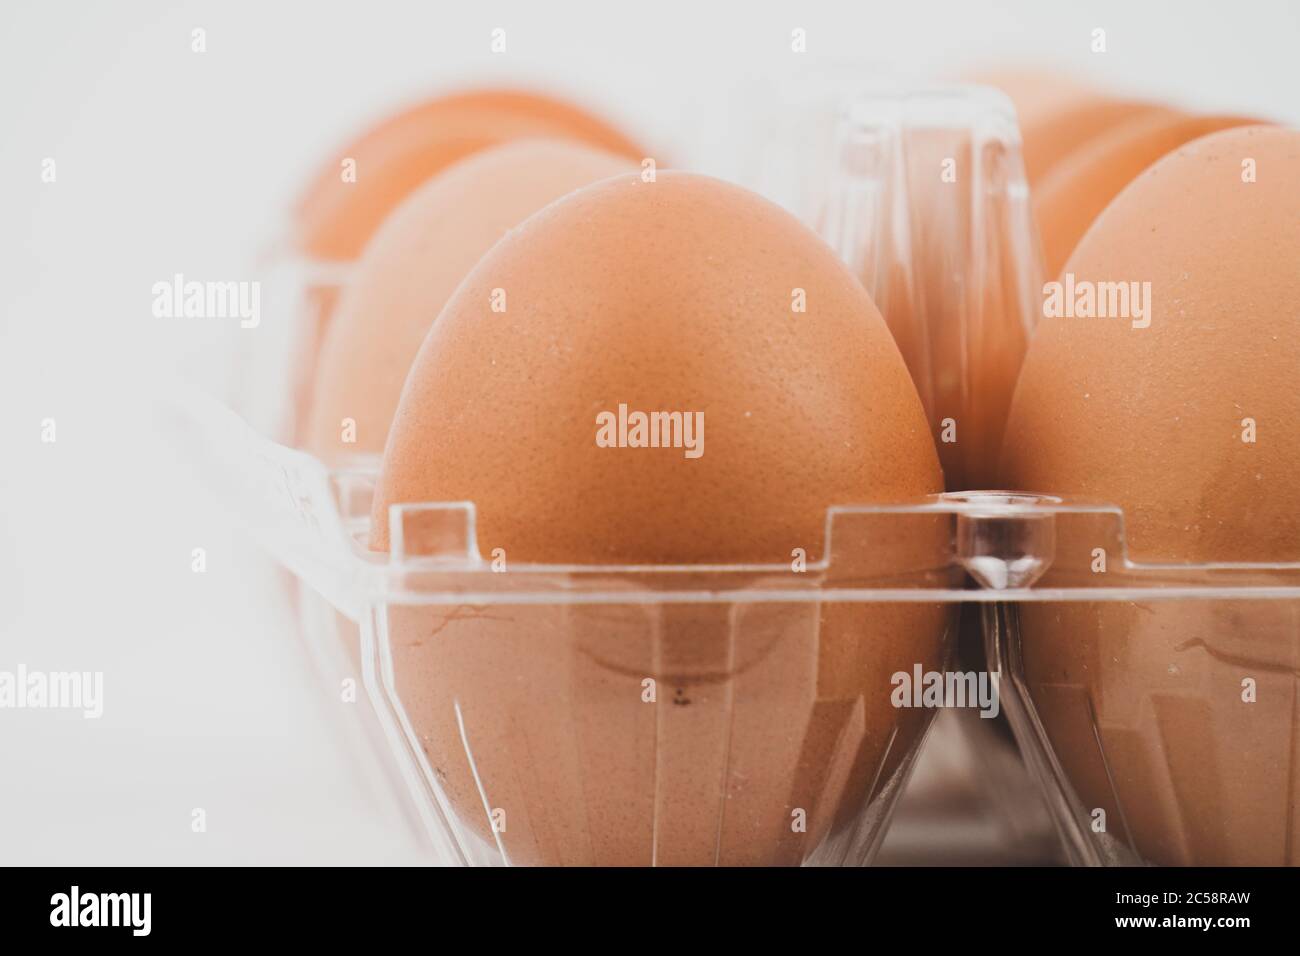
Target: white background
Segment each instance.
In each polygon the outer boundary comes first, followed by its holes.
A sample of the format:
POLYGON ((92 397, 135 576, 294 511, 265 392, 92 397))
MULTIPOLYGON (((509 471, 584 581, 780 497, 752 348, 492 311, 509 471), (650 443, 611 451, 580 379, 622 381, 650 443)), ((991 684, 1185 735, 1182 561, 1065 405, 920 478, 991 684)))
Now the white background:
POLYGON ((99 670, 105 674, 105 714, 98 722, 59 712, 0 710, 0 863, 377 862, 413 860, 405 837, 359 784, 313 690, 286 611, 277 610, 275 571, 192 486, 138 398, 155 392, 167 372, 217 377, 240 330, 234 322, 154 319, 150 286, 176 272, 223 279, 252 278, 252 256, 274 236, 302 179, 346 136, 423 91, 496 78, 536 80, 596 107, 662 155, 716 160, 741 138, 727 99, 791 68, 790 30, 807 30, 807 61, 858 59, 907 78, 955 76, 968 66, 1054 65, 1106 86, 1213 110, 1234 109, 1295 123, 1300 117, 1300 5, 1285 3, 917 3, 444 3, 6 2, 0 18, 0 669, 99 670), (488 52, 493 27, 507 30, 508 53, 488 52), (207 548, 208 573, 189 570, 193 547, 207 548), (1105 55, 1088 50, 1094 27, 1108 31, 1105 55), (57 443, 41 444, 41 420, 57 420, 57 443), (207 53, 190 52, 194 27, 207 30, 207 53), (195 806, 208 812, 208 832, 190 831, 195 806), (56 159, 58 182, 41 183, 41 162, 56 159))

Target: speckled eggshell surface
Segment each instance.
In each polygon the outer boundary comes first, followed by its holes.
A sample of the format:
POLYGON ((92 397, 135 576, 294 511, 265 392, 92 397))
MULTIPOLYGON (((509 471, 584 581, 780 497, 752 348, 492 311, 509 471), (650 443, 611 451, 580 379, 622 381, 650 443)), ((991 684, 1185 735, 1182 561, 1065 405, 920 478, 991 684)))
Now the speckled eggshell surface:
POLYGON ((617 177, 579 191, 530 219, 481 261, 440 315, 415 362, 388 444, 376 496, 373 546, 387 548, 386 510, 391 503, 466 500, 477 504, 480 548, 503 548, 512 560, 587 563, 788 562, 793 548, 820 554, 826 509, 831 504, 899 500, 941 490, 941 474, 915 389, 883 320, 860 285, 819 239, 781 209, 738 187, 693 174, 661 173, 653 183, 637 175, 617 177), (620 404, 630 412, 668 411, 703 419, 703 443, 691 457, 684 432, 680 447, 601 447, 597 442, 600 413, 618 414, 620 404))
POLYGON ((1300 560, 1300 334, 1300 132, 1248 126, 1208 136, 1183 147, 1142 174, 1099 217, 1064 268, 1079 282, 1151 282, 1150 326, 1136 329, 1128 318, 1043 318, 1036 329, 1018 384, 1004 441, 1003 478, 1010 487, 1093 498, 1123 506, 1131 551, 1142 559, 1180 561, 1269 561, 1300 560), (1256 422, 1255 441, 1244 441, 1247 417, 1256 422), (1242 181, 1251 160, 1255 182, 1242 181))
POLYGON ((1230 116, 1189 116, 1170 109, 1155 109, 1109 130, 1063 159, 1037 186, 1034 193, 1034 212, 1041 234, 1046 275, 1055 278, 1093 221, 1125 186, 1156 161, 1185 143, 1223 129, 1252 124, 1248 119, 1230 116))
POLYGON ((408 371, 425 337, 449 296, 487 250, 526 218, 549 203, 585 185, 634 168, 632 161, 579 144, 556 140, 522 140, 480 152, 452 166, 415 192, 387 219, 359 261, 354 281, 346 287, 322 348, 313 394, 307 444, 311 451, 330 463, 358 454, 382 452, 408 371), (343 422, 355 423, 349 432, 343 422))
MULTIPOLYGON (((1046 318, 1037 326, 1019 382, 1004 443, 1003 476, 1006 485, 1116 504, 1124 511, 1128 557, 1142 563, 1300 562, 1300 188, 1300 132, 1250 126, 1217 133, 1184 146, 1138 177, 1097 219, 1064 269, 1079 281, 1150 281, 1150 327, 1134 329, 1132 318, 1046 318)), ((1300 651, 1294 600, 1142 600, 1138 590, 1133 601, 1028 602, 1019 609, 1024 680, 1043 727, 1091 822, 1101 810, 1115 837, 1145 861, 1168 865, 1296 865, 1299 861, 1294 795, 1300 787, 1295 724, 1295 670, 1300 651)), ((1109 539, 1084 539, 1058 543, 1058 563, 1089 568, 1090 585, 1150 587, 1151 571, 1136 580, 1109 539)))
MULTIPOLYGON (((860 284, 817 237, 781 209, 742 189, 702 176, 667 172, 652 181, 624 174, 582 189, 532 217, 484 257, 438 317, 412 370, 382 462, 372 520, 372 547, 386 548, 388 505, 401 502, 474 501, 480 554, 505 557, 502 582, 530 581, 521 563, 630 564, 768 564, 791 579, 794 550, 821 554, 828 505, 914 499, 942 488, 939 464, 915 389, 882 319, 860 284), (600 447, 597 416, 624 404, 631 410, 704 414, 702 454, 690 458, 683 447, 600 447)), ((697 602, 677 605, 633 600, 622 604, 389 609, 387 637, 394 685, 409 724, 465 840, 497 860, 553 864, 792 864, 846 847, 870 805, 896 783, 930 715, 892 707, 890 675, 913 666, 941 667, 951 641, 946 609, 927 605, 697 602), (484 807, 501 811, 509 829, 496 829, 484 807)), ((869 554, 891 573, 943 565, 944 547, 914 534, 872 540, 869 554)), ((692 571, 678 571, 674 586, 690 592, 692 571)), ((852 581, 853 561, 840 560, 836 573, 852 581)), ((612 588, 640 582, 612 573, 612 588)))

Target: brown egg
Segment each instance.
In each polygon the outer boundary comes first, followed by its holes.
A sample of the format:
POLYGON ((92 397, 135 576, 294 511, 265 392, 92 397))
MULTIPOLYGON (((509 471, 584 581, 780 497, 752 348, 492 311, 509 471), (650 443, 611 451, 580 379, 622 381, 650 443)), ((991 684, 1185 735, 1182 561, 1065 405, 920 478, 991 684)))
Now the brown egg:
POLYGON ((356 259, 381 221, 415 188, 448 165, 484 148, 522 138, 564 138, 639 160, 644 154, 625 137, 599 119, 568 103, 544 95, 510 90, 474 90, 427 100, 386 120, 340 150, 313 180, 297 204, 298 245, 310 256, 330 260, 356 259), (344 181, 342 164, 347 158, 355 161, 355 182, 344 181))
POLYGON ((884 322, 856 280, 815 236, 777 208, 742 190, 702 177, 668 173, 652 183, 630 175, 579 192, 530 220, 483 259, 452 298, 421 349, 394 424, 376 500, 376 547, 387 548, 386 506, 403 501, 472 500, 478 505, 479 539, 487 548, 503 547, 515 560, 588 563, 785 562, 796 545, 819 554, 826 506, 853 500, 893 500, 939 490, 937 460, 912 382, 884 322), (604 415, 618 418, 620 404, 630 412, 678 411, 682 421, 677 448, 602 448, 604 415), (708 425, 697 450, 683 447, 700 415, 708 425))
POLYGON ((1044 115, 1022 120, 1023 153, 1027 179, 1032 189, 1076 150, 1120 124, 1140 117, 1154 109, 1150 104, 1093 96, 1071 101, 1044 115))
MULTIPOLYGON (((472 90, 425 101, 385 120, 339 150, 314 178, 298 200, 294 213, 293 248, 303 256, 329 264, 354 262, 386 216, 413 191, 445 168, 483 149, 525 138, 560 138, 639 160, 644 154, 619 133, 600 120, 571 105, 544 95, 508 90, 472 90), (351 160, 351 175, 345 179, 344 161, 351 160)), ((326 338, 344 278, 328 278, 305 289, 290 385, 294 396, 291 438, 297 444, 305 444, 311 401, 311 386, 318 376, 319 350, 326 338)))
MULTIPOLYGON (((511 579, 522 562, 609 564, 767 562, 783 576, 796 549, 820 555, 829 504, 909 499, 941 489, 941 474, 918 398, 880 314, 831 250, 786 212, 744 190, 701 176, 661 172, 654 183, 623 175, 580 190, 529 219, 480 261, 435 322, 411 373, 385 453, 373 511, 372 547, 388 548, 388 506, 403 502, 474 501, 481 552, 495 552, 511 579), (663 433, 659 448, 637 445, 631 412, 678 412, 695 430, 663 433), (625 405, 629 428, 601 438, 606 415, 625 405)), ((894 792, 928 716, 889 705, 892 672, 941 666, 950 647, 948 610, 921 605, 740 604, 721 599, 696 603, 560 603, 453 608, 392 607, 386 617, 394 687, 434 783, 462 838, 516 863, 614 864, 787 863, 851 852, 864 813, 894 792)), ((861 568, 847 558, 835 563, 840 578, 901 572, 942 559, 936 532, 873 538, 861 568)), ((690 592, 694 577, 683 571, 670 579, 609 576, 610 588, 663 587, 690 592)))
MULTIPOLYGON (((1076 315, 1095 283, 1150 282, 1143 307, 1119 318, 1044 318, 1031 342, 1006 431, 1002 473, 1007 486, 1115 503, 1123 509, 1131 559, 1146 562, 1300 562, 1300 336, 1296 335, 1300 274, 1300 132, 1251 126, 1221 132, 1187 144, 1143 173, 1105 209, 1064 268, 1074 276, 1076 315)), ((1295 748, 1294 683, 1300 652, 1295 603, 1206 600, 1120 604, 1025 605, 1020 611, 1026 683, 1057 754, 1086 807, 1106 809, 1113 835, 1157 863, 1228 865, 1300 863, 1293 800, 1300 778, 1295 748), (1242 680, 1258 680, 1259 701, 1243 704, 1242 680)), ((1112 585, 1150 581, 1110 555, 1112 585)), ((1098 543, 1078 542, 1057 561, 1075 561, 1098 543)))
POLYGON ((450 167, 414 193, 386 221, 359 261, 354 279, 345 290, 320 355, 307 440, 308 448, 328 463, 339 462, 353 455, 382 452, 406 375, 435 317, 462 279, 495 242, 537 210, 577 188, 635 167, 630 160, 575 143, 551 140, 524 140, 480 152, 450 167))
POLYGON ((1072 250, 1097 216, 1122 189, 1152 163, 1183 144, 1222 129, 1251 124, 1251 120, 1226 116, 1189 116, 1173 110, 1155 109, 1114 127, 1060 161, 1042 178, 1034 192, 1034 210, 1042 241, 1046 276, 1056 278, 1072 250))
POLYGON ((999 88, 1010 98, 1015 106, 1021 130, 1023 157, 1027 181, 1033 189, 1063 160, 1115 127, 1144 115, 1157 108, 1151 104, 1103 94, 1081 81, 1047 70, 990 71, 971 75, 971 81, 999 88))

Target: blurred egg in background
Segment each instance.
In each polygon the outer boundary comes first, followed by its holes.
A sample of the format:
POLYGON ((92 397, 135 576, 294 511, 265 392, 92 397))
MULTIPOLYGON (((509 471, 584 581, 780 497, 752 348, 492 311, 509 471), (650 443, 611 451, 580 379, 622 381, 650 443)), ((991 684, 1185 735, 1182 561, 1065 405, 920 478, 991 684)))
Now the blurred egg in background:
POLYGON ((485 150, 448 167, 409 197, 386 219, 359 259, 354 277, 345 289, 322 346, 312 398, 307 444, 327 462, 382 451, 407 373, 422 342, 451 293, 487 250, 534 212, 579 187, 638 166, 628 159, 574 142, 558 140, 522 140, 485 150))

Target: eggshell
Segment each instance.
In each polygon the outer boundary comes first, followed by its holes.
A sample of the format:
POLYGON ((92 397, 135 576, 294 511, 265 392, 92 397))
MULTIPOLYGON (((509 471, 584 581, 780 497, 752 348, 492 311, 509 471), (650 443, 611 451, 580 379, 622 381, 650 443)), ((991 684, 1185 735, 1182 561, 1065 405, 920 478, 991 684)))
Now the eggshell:
POLYGON ((1096 217, 1123 188, 1152 163, 1183 144, 1222 129, 1251 124, 1251 120, 1228 116, 1188 116, 1173 110, 1156 109, 1118 125, 1073 152, 1054 166, 1041 180, 1034 192, 1034 210, 1042 241, 1046 275, 1056 278, 1078 241, 1096 217))
POLYGON ((1103 94, 1077 78, 1043 69, 985 71, 970 75, 971 81, 1001 89, 1013 102, 1021 129, 1023 158, 1027 180, 1033 189, 1059 162, 1113 128, 1159 108, 1149 103, 1103 94))
POLYGON ((628 159, 574 143, 552 140, 523 140, 479 152, 445 170, 410 196, 386 221, 359 261, 354 281, 346 288, 320 354, 307 445, 320 458, 333 464, 355 455, 381 453, 406 376, 431 324, 453 291, 478 260, 501 237, 543 206, 582 186, 635 167, 628 159))
POLYGON ((301 197, 296 207, 297 244, 307 255, 328 260, 354 260, 385 216, 419 185, 449 165, 481 149, 521 138, 564 138, 639 160, 645 154, 618 131, 579 108, 549 96, 513 90, 473 90, 428 100, 393 116, 342 148, 320 171, 301 197), (355 182, 344 181, 341 165, 347 158, 355 162, 355 182))
POLYGON ((417 357, 392 430, 375 502, 375 546, 387 548, 386 508, 393 502, 471 500, 477 503, 480 542, 522 561, 609 563, 786 562, 793 546, 819 554, 826 507, 854 500, 891 501, 940 490, 937 459, 913 384, 882 318, 856 280, 818 238, 778 208, 742 190, 702 177, 667 172, 652 183, 627 175, 578 192, 529 220, 483 259, 448 303, 417 357), (683 448, 610 448, 597 445, 598 412, 617 412, 620 403, 632 410, 663 410, 705 415, 704 455, 688 458, 683 448), (509 305, 505 312, 492 311, 500 293, 509 305))
POLYGON ((1088 232, 1065 268, 1079 281, 1150 281, 1153 309, 1148 329, 1125 319, 1043 318, 1036 329, 1018 382, 1004 444, 1003 474, 1018 487, 1111 501, 1124 506, 1133 554, 1153 561, 1270 561, 1300 556, 1300 485, 1290 480, 1300 469, 1298 432, 1288 426, 1300 409, 1300 391, 1293 387, 1300 367, 1300 343, 1292 315, 1300 298, 1300 272, 1290 255, 1300 248, 1300 172, 1295 165, 1297 132, 1250 126, 1200 139, 1159 162, 1121 193, 1088 232), (1242 441, 1242 418, 1257 420, 1265 436, 1251 445, 1242 441), (1243 182, 1243 163, 1257 163, 1258 182, 1243 182))
MULTIPOLYGON (((1300 337, 1297 333, 1300 268, 1300 132, 1248 126, 1197 139, 1156 163, 1119 194, 1090 228, 1064 269, 1079 281, 1150 281, 1150 327, 1137 329, 1129 319, 1045 318, 1035 332, 1015 395, 1004 444, 1003 474, 1006 485, 1114 503, 1123 509, 1130 557, 1147 562, 1300 562, 1300 337)), ((1026 679, 1048 734, 1086 808, 1103 808, 1120 838, 1131 838, 1144 857, 1157 863, 1229 865, 1300 863, 1292 796, 1300 786, 1300 766, 1295 749, 1295 664, 1300 658, 1293 602, 1207 600, 1119 604, 1025 605, 1020 612, 1026 679), (1258 680, 1258 702, 1243 704, 1242 679, 1258 680)), ((1121 555, 1109 555, 1113 585, 1126 581, 1121 555)), ((1065 558, 1096 544, 1080 541, 1065 558)))
MULTIPOLYGON (((504 560, 507 580, 519 562, 668 563, 789 562, 796 548, 820 556, 829 504, 911 499, 942 488, 938 463, 916 393, 882 319, 863 290, 825 245, 787 213, 748 192, 706 177, 667 172, 653 182, 622 175, 578 191, 534 216, 486 255, 448 302, 415 361, 385 453, 373 511, 372 547, 388 548, 388 507, 401 502, 472 500, 477 507, 480 550, 504 560), (596 415, 624 403, 632 409, 704 412, 704 454, 689 459, 679 447, 599 447, 596 415), (806 297, 806 312, 793 310, 797 289, 806 297)), ((721 600, 686 604, 651 602, 389 609, 388 647, 401 708, 463 840, 516 863, 639 864, 798 863, 824 842, 846 853, 868 802, 894 790, 929 716, 889 705, 892 672, 942 666, 950 645, 950 609, 916 605, 739 604, 721 600)), ((938 525, 926 533, 870 540, 871 575, 893 574, 943 559, 938 525)), ((705 586, 683 570, 662 584, 688 592, 705 586)), ((656 585, 610 573, 610 589, 656 585)))
MULTIPOLYGON (((331 263, 354 263, 385 217, 414 190, 447 167, 483 149, 525 138, 560 138, 638 159, 645 155, 616 130, 578 108, 545 95, 509 90, 470 90, 425 101, 391 117, 344 146, 316 174, 295 204, 292 246, 302 256, 331 263), (345 179, 343 163, 350 160, 353 176, 345 179)), ((311 384, 317 379, 320 349, 327 336, 340 286, 332 280, 304 290, 306 300, 299 323, 290 386, 294 396, 291 440, 302 446, 307 440, 311 403, 311 384)))

